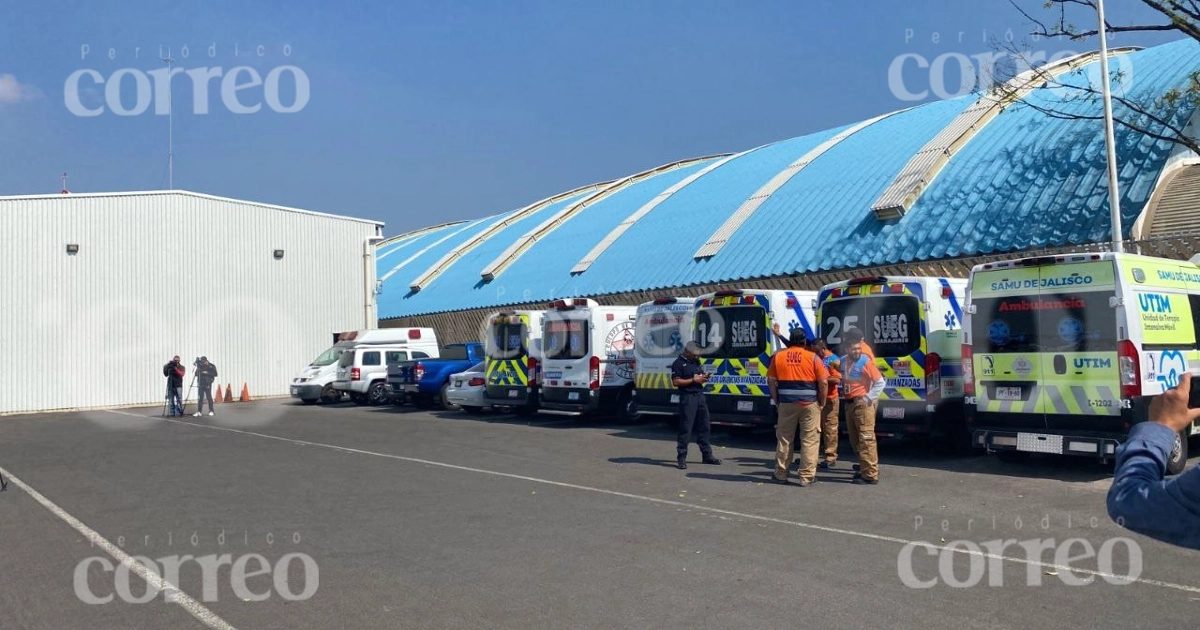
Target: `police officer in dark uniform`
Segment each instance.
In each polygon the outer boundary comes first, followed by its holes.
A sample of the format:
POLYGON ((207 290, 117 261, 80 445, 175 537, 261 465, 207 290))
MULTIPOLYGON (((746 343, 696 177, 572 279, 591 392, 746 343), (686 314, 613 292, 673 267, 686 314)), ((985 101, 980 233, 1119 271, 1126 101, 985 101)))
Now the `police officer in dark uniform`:
POLYGON ((687 469, 686 458, 694 427, 696 435, 696 440, 702 455, 702 462, 706 464, 719 465, 721 461, 713 456, 710 440, 711 429, 708 410, 704 396, 704 384, 709 380, 698 360, 701 349, 696 341, 688 341, 683 352, 673 363, 671 367, 673 384, 679 392, 680 418, 677 442, 677 469, 687 469))

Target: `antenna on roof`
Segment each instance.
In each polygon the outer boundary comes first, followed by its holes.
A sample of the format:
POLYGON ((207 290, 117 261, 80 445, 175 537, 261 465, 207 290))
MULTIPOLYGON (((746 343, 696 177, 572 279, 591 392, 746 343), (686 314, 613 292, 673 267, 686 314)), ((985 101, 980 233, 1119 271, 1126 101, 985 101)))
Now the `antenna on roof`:
POLYGON ((62 185, 61 194, 69 194, 69 191, 67 187, 67 174, 68 173, 64 172, 61 177, 62 185))
POLYGON ((174 60, 171 56, 170 48, 168 49, 167 56, 160 59, 167 64, 167 70, 166 81, 168 89, 168 116, 169 120, 168 149, 168 174, 169 180, 168 189, 173 189, 173 90, 171 84, 172 75, 171 70, 174 60))

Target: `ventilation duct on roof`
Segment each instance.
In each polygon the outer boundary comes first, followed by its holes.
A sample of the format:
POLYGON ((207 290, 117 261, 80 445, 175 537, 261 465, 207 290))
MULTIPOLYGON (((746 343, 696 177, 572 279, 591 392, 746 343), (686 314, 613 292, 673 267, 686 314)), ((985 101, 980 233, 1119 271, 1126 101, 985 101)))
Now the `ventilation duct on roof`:
POLYGON ((419 292, 463 256, 507 227, 555 203, 586 191, 610 184, 612 182, 603 182, 579 188, 550 197, 503 216, 470 240, 455 247, 410 283, 410 290, 419 292))
POLYGON ((571 273, 576 274, 585 272, 610 246, 635 224, 676 193, 697 180, 732 160, 756 151, 760 147, 739 153, 725 156, 678 182, 660 193, 628 217, 611 231, 576 264, 571 273))
POLYGON ((732 236, 753 214, 769 198, 796 175, 823 154, 857 132, 900 111, 883 115, 854 125, 815 147, 793 162, 761 187, 734 212, 709 238, 693 255, 696 259, 710 257, 718 253, 732 236))
MULTIPOLYGON (((876 218, 882 221, 901 218, 906 214, 953 156, 1009 105, 1058 76, 1099 59, 1098 51, 1077 55, 1024 72, 1010 79, 994 92, 1000 96, 985 95, 961 113, 914 155, 889 186, 871 206, 876 218)), ((1139 47, 1123 47, 1110 50, 1110 56, 1138 51, 1139 47)))
POLYGON ((632 185, 668 171, 712 159, 716 156, 706 156, 701 158, 695 158, 675 162, 621 179, 558 212, 538 226, 524 235, 510 246, 479 273, 484 281, 490 282, 524 254, 533 244, 565 223, 586 208, 632 185))

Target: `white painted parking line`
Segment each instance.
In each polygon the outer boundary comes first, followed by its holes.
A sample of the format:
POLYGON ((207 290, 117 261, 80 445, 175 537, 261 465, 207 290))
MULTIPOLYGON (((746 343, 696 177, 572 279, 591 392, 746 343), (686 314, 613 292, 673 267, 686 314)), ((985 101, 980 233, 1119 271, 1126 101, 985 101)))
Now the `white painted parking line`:
POLYGON ((164 579, 154 570, 125 553, 118 547, 38 492, 8 470, 0 467, 0 471, 14 487, 19 488, 94 544, 102 549, 136 575, 155 587, 158 591, 166 594, 166 601, 177 604, 203 624, 215 630, 236 630, 235 628, 202 604, 186 594, 179 587, 164 579))
MULTIPOLYGON (((1083 575, 1173 589, 1193 593, 1200 593, 1200 587, 1110 573, 969 549, 953 546, 937 545, 923 541, 912 541, 901 538, 881 535, 705 506, 700 506, 683 502, 545 479, 391 454, 296 439, 262 433, 163 418, 165 422, 280 441, 299 445, 323 448, 348 453, 371 456, 541 484, 671 506, 817 531, 896 544, 901 546, 914 545, 936 551, 948 551, 959 554, 1009 562, 1056 571, 1065 571, 1083 575)), ((146 416, 111 410, 109 412, 140 417, 146 416)))

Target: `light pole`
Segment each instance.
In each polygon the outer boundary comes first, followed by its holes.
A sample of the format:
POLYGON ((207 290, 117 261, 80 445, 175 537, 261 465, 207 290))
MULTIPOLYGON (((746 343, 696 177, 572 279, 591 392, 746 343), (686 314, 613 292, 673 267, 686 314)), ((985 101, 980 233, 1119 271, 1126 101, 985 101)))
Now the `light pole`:
POLYGON ((1106 35, 1106 25, 1103 0, 1097 0, 1097 9, 1099 25, 1098 30, 1100 41, 1102 93, 1104 116, 1109 192, 1109 201, 1112 231, 1112 252, 1123 252, 1123 236, 1117 175, 1117 166, 1112 107, 1109 76, 1108 51, 1106 35))

